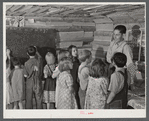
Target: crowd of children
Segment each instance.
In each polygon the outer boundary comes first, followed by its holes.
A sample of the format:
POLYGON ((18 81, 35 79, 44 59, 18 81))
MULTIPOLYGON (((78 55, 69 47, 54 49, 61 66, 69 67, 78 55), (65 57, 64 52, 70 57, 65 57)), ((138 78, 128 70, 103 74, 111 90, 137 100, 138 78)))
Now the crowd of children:
POLYGON ((43 62, 44 58, 42 58, 38 52, 37 47, 33 46, 28 47, 27 54, 29 57, 28 61, 22 66, 19 59, 15 57, 12 57, 11 52, 9 48, 7 48, 6 53, 7 58, 6 63, 6 109, 33 109, 33 98, 35 98, 36 106, 37 109, 43 109, 43 103, 46 104, 46 109, 127 109, 127 95, 129 83, 128 82, 128 78, 127 69, 125 68, 128 58, 124 53, 120 52, 115 52, 111 58, 110 63, 116 69, 109 75, 107 74, 108 70, 104 61, 100 59, 92 59, 92 55, 91 51, 87 50, 82 50, 79 54, 76 46, 72 45, 66 50, 60 50, 56 57, 51 51, 47 52, 45 56, 46 64, 44 67, 43 62), (26 100, 25 101, 25 107, 23 107, 22 101, 26 100), (41 85, 44 80, 44 86, 41 85), (44 79, 42 77, 43 74, 44 79))

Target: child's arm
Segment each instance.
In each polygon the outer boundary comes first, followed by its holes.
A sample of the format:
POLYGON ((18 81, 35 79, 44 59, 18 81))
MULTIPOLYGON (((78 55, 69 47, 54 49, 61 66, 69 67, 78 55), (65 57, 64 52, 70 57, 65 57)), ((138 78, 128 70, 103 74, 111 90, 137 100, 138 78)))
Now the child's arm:
POLYGON ((116 94, 114 92, 110 92, 110 93, 107 99, 107 104, 109 104, 114 98, 116 94))
POLYGON ((26 79, 28 75, 26 68, 26 62, 23 69, 23 74, 26 79))
POLYGON ((9 64, 8 68, 10 69, 11 65, 11 61, 10 50, 7 49, 6 54, 8 58, 9 64))
POLYGON ((47 78, 48 77, 48 73, 47 64, 44 68, 43 72, 44 74, 44 78, 47 78))
POLYGON ((66 75, 66 83, 71 93, 76 93, 74 91, 73 84, 73 80, 72 76, 68 75, 67 77, 66 75))
POLYGON ((86 90, 88 84, 89 72, 88 68, 86 67, 81 70, 81 74, 79 80, 80 78, 80 86, 82 90, 86 90))
POLYGON ((109 103, 113 100, 115 96, 118 91, 120 85, 119 84, 120 79, 119 81, 116 74, 117 73, 113 73, 111 76, 110 81, 111 79, 110 84, 108 89, 110 92, 110 93, 107 99, 107 103, 109 103))
MULTIPOLYGON (((42 56, 40 55, 36 46, 34 46, 36 49, 36 53, 38 61, 39 65, 38 63, 37 69, 40 77, 42 76, 43 72, 43 63, 42 56)), ((35 69, 36 71, 36 66, 35 69)))
POLYGON ((56 69, 53 71, 52 78, 56 78, 60 73, 59 69, 58 68, 57 66, 56 69))
POLYGON ((40 55, 36 46, 34 46, 36 49, 36 55, 39 57, 37 58, 42 58, 42 56, 40 55))

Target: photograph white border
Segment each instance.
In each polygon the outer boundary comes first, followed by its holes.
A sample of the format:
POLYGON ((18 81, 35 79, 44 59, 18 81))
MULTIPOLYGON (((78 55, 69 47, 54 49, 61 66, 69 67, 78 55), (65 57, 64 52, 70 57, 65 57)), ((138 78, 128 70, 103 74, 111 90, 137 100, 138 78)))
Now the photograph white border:
MULTIPOLYGON (((6 119, 11 119, 16 118, 14 119, 27 118, 68 118, 145 118, 146 116, 146 109, 141 109, 133 110, 135 109, 121 110, 80 110, 48 110, 44 109, 40 110, 35 109, 27 110, 28 109, 20 110, 7 110, 6 107, 6 73, 3 73, 3 118, 6 119)), ((18 5, 22 4, 29 5, 33 4, 36 5, 57 4, 63 4, 61 5, 70 4, 80 4, 78 5, 85 4, 83 5, 88 4, 120 4, 118 5, 125 4, 145 4, 145 18, 146 16, 146 2, 74 2, 76 3, 70 2, 29 2, 3 2, 3 72, 6 72, 6 61, 5 63, 6 57, 6 16, 6 5, 11 5, 13 4, 18 5)), ((146 19, 145 21, 145 34, 146 32, 146 19)), ((145 79, 146 77, 146 68, 145 70, 145 79)), ((145 63, 146 61, 146 56, 145 58, 145 63)), ((146 86, 146 82, 145 80, 145 84, 146 86)), ((145 100, 146 102, 146 98, 145 96, 145 100)), ((146 55, 146 50, 145 53, 146 55)), ((146 93, 146 90, 145 91, 146 93)))

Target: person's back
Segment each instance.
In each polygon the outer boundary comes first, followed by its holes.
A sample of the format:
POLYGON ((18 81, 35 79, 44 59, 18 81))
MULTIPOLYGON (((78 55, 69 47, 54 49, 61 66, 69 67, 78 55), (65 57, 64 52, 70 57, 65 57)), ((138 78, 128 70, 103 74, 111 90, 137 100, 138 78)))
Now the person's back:
POLYGON ((127 59, 126 55, 122 53, 115 53, 112 59, 112 62, 116 69, 115 68, 115 72, 111 75, 110 84, 108 89, 110 92, 109 97, 108 95, 107 103, 109 107, 107 108, 114 109, 126 109, 127 107, 127 98, 128 86, 127 77, 127 73, 126 69, 124 69, 125 64, 126 66, 127 59))
POLYGON ((95 59, 92 63, 89 69, 89 80, 87 89, 86 93, 85 102, 85 109, 101 109, 105 108, 107 94, 108 86, 108 80, 105 76, 104 78, 105 68, 104 70, 105 66, 105 65, 101 59, 95 59))
POLYGON ((88 50, 82 50, 79 54, 79 60, 81 63, 81 64, 78 69, 78 75, 80 87, 79 88, 79 92, 80 104, 80 108, 83 109, 84 109, 85 99, 86 92, 88 83, 89 71, 89 66, 88 68, 90 61, 91 63, 92 55, 91 57, 91 52, 88 50))
POLYGON ((32 77, 33 79, 33 75, 34 69, 35 67, 39 67, 39 61, 35 58, 31 58, 26 62, 25 63, 25 67, 24 65, 27 77, 27 81, 31 79, 32 77))
POLYGON ((30 46, 27 51, 28 56, 29 54, 30 59, 25 63, 24 68, 24 75, 27 79, 26 84, 26 108, 28 109, 32 109, 33 107, 32 98, 33 100, 33 94, 35 94, 35 96, 37 103, 37 108, 40 109, 42 108, 42 83, 41 79, 42 69, 42 59, 40 55, 37 51, 35 47, 31 46, 30 46), (35 55, 39 56, 38 57, 38 59, 35 58, 35 55))

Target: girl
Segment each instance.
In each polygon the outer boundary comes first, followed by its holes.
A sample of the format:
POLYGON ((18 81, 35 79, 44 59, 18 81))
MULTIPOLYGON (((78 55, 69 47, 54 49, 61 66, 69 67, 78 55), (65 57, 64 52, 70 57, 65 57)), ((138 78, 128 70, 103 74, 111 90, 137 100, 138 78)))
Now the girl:
POLYGON ((47 102, 47 109, 55 109, 55 93, 56 83, 55 79, 52 78, 52 74, 55 68, 55 59, 54 55, 50 52, 48 52, 45 57, 45 59, 47 63, 44 68, 44 78, 46 78, 46 80, 44 84, 44 91, 43 100, 46 104, 47 102))
POLYGON ((12 91, 11 83, 10 76, 12 68, 11 57, 10 53, 11 54, 10 48, 9 50, 7 47, 6 52, 6 109, 12 109, 13 96, 12 91))
POLYGON ((78 75, 78 69, 80 64, 78 58, 77 59, 78 55, 77 47, 73 45, 70 45, 68 48, 68 50, 70 54, 71 60, 72 58, 73 65, 73 69, 70 70, 72 71, 70 71, 73 78, 73 86, 75 93, 75 97, 77 102, 78 108, 80 108, 79 99, 78 91, 79 91, 78 75))
POLYGON ((90 51, 88 50, 82 50, 79 54, 79 60, 81 63, 80 67, 79 65, 78 74, 80 87, 79 90, 80 107, 82 109, 84 109, 85 99, 86 91, 88 83, 89 71, 89 65, 92 59, 92 55, 90 51))
POLYGON ((89 78, 88 87, 86 92, 85 105, 85 109, 103 109, 105 108, 107 92, 108 88, 108 79, 104 77, 103 76, 105 71, 104 69, 105 65, 101 59, 95 59, 92 63, 90 68, 89 69, 89 73, 90 77, 89 78))
POLYGON ((72 63, 70 58, 66 57, 65 57, 63 58, 62 58, 59 64, 59 67, 58 67, 61 73, 60 73, 57 81, 58 81, 59 88, 58 93, 58 97, 57 108, 60 109, 77 109, 76 99, 75 98, 73 86, 73 79, 70 73, 70 69, 74 68, 73 67, 73 63, 72 63))
MULTIPOLYGON (((65 57, 69 57, 70 56, 68 51, 66 50, 60 50, 57 56, 58 62, 59 63, 62 58, 65 57)), ((56 79, 56 88, 55 101, 55 107, 57 108, 58 95, 59 85, 58 87, 58 82, 56 79)), ((60 73, 59 68, 58 70, 58 65, 53 72, 52 77, 53 78, 58 78, 58 77, 60 73)))
POLYGON ((12 75, 12 81, 11 79, 12 85, 12 87, 14 99, 14 109, 18 109, 17 108, 19 104, 19 108, 22 109, 23 109, 23 105, 22 102, 24 99, 24 95, 25 97, 24 92, 25 92, 24 89, 25 89, 24 86, 25 86, 24 81, 23 69, 19 66, 21 66, 19 59, 14 57, 12 60, 14 68, 12 75))

